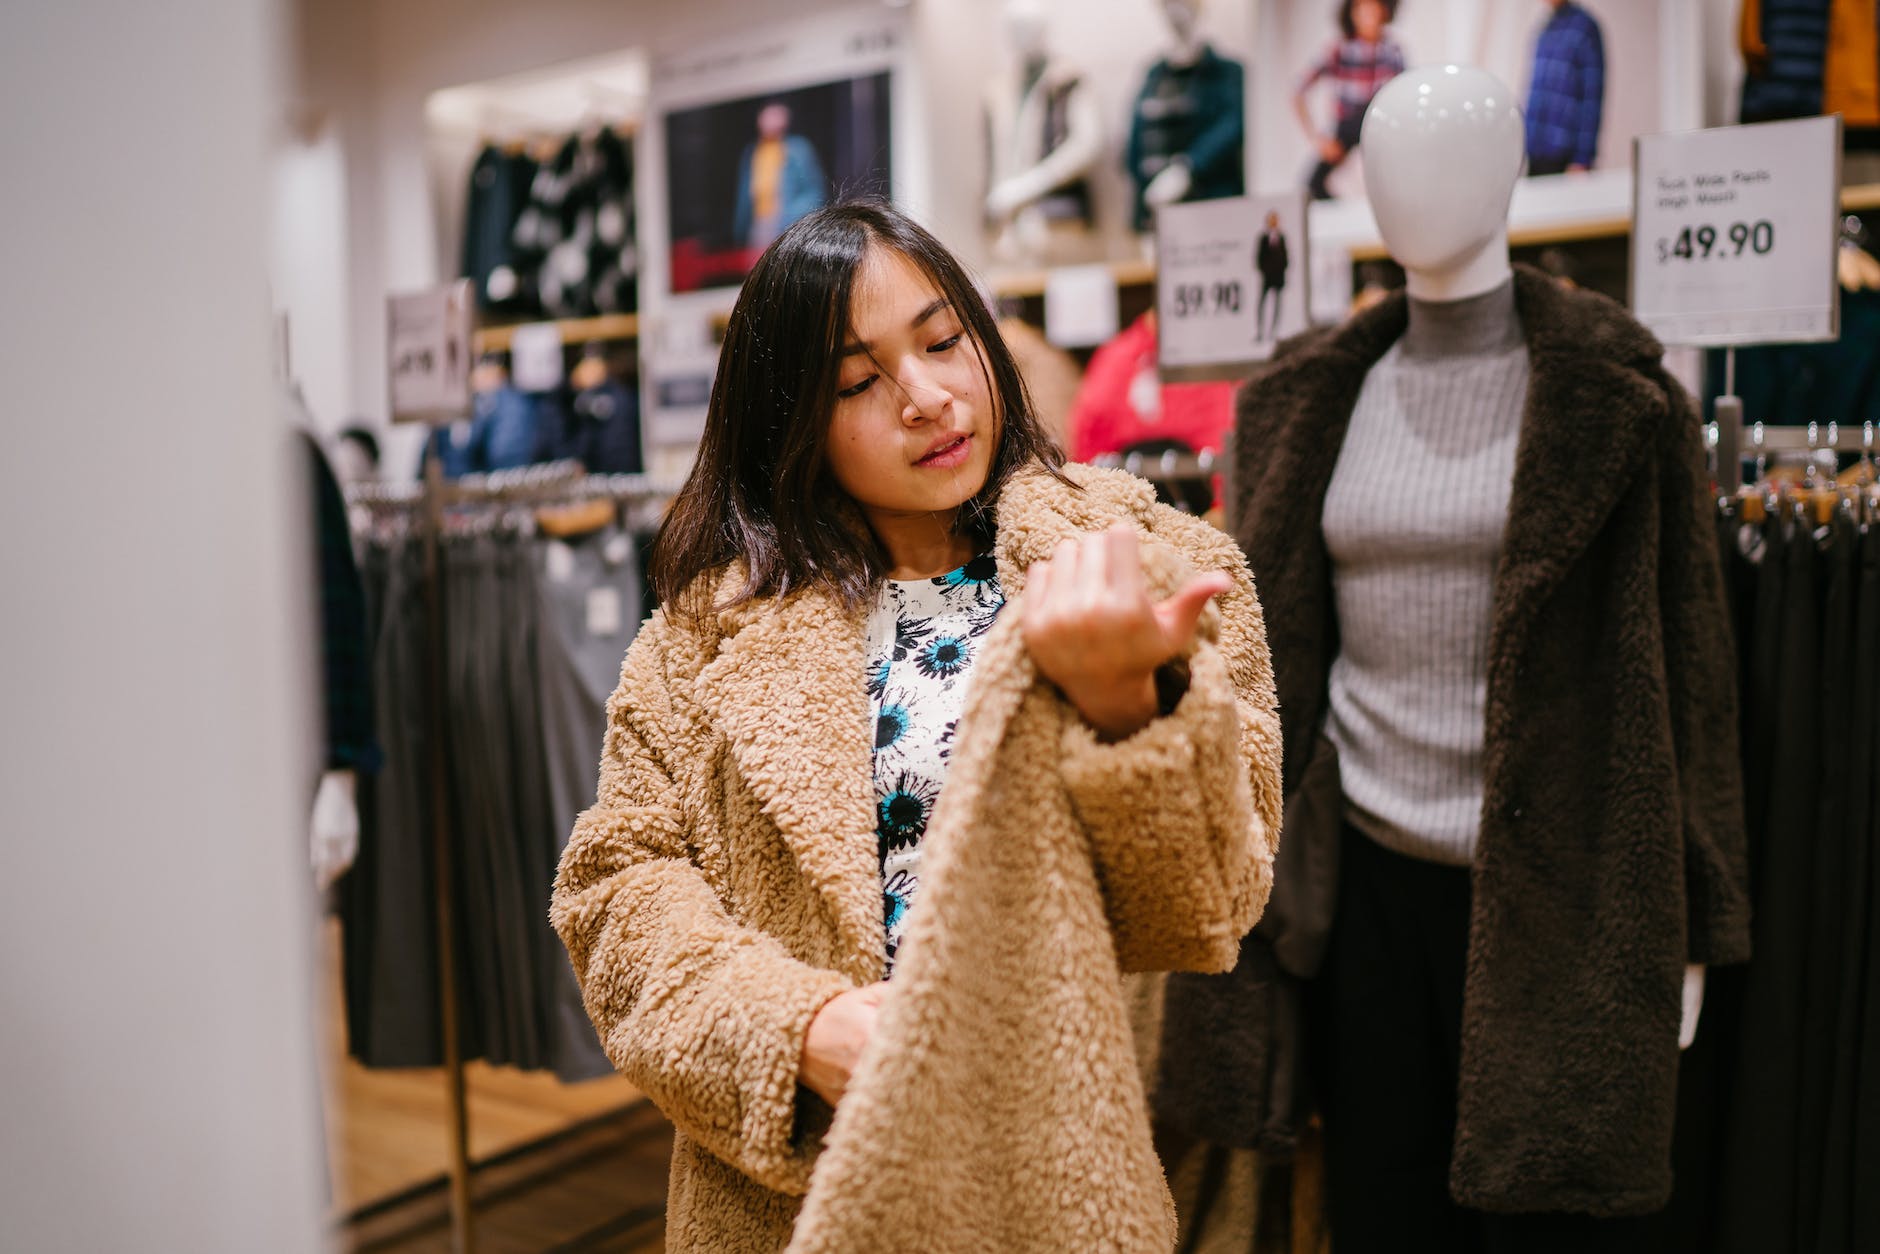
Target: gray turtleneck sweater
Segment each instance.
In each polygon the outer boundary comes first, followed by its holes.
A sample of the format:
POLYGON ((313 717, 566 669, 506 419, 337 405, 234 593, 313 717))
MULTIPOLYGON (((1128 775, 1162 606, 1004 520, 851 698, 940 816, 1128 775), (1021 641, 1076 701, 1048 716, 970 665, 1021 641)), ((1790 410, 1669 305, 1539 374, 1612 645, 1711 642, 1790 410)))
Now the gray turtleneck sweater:
POLYGON ((1439 863, 1467 866, 1474 856, 1483 794, 1483 735, 1493 584, 1509 507, 1518 435, 1528 386, 1528 357, 1510 282, 1488 293, 1452 303, 1410 301, 1407 330, 1365 378, 1324 504, 1322 526, 1330 556, 1341 650, 1331 669, 1327 733, 1339 750, 1348 818, 1361 832, 1396 852, 1439 863))

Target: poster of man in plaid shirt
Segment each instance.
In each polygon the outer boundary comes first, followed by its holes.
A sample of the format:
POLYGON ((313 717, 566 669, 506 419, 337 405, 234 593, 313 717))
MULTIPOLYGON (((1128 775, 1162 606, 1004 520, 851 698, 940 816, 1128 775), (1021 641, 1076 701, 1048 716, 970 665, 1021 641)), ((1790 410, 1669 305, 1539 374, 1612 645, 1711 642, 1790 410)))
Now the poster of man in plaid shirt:
POLYGON ((1573 0, 1546 0, 1553 12, 1537 38, 1526 115, 1526 143, 1530 175, 1542 175, 1591 169, 1596 156, 1602 119, 1605 61, 1601 30, 1594 16, 1573 0))
POLYGON ((1337 12, 1342 37, 1333 43, 1322 60, 1311 67, 1295 91, 1294 110, 1320 158, 1309 179, 1308 188, 1313 200, 1331 199, 1328 178, 1358 145, 1364 113, 1378 89, 1406 68, 1402 48, 1386 33, 1386 25, 1395 17, 1395 0, 1344 0, 1337 12), (1322 80, 1329 80, 1334 86, 1334 125, 1329 133, 1320 132, 1311 115, 1307 93, 1322 80))

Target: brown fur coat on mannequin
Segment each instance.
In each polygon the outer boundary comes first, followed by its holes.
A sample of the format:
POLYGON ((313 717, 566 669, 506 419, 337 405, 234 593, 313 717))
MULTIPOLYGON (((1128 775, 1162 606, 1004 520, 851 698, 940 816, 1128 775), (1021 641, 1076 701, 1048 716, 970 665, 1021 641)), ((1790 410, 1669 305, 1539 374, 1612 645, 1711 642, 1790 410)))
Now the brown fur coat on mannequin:
MULTIPOLYGON (((1486 715, 1485 788, 1473 883, 1456 1134, 1449 1189, 1459 1203, 1494 1212, 1647 1213, 1669 1197, 1684 966, 1734 963, 1749 957, 1749 915, 1733 657, 1700 430, 1687 394, 1662 368, 1662 346, 1617 303, 1518 266, 1514 290, 1531 362, 1507 527, 1495 583, 1486 715)), ((1338 327, 1297 336, 1240 394, 1232 525, 1261 581, 1284 720, 1288 793, 1297 787, 1323 720, 1329 671, 1339 650, 1331 565, 1319 520, 1364 377, 1408 325, 1407 300, 1399 293, 1338 327)))
POLYGON ((598 804, 581 818, 563 857, 551 909, 609 1056, 677 1125, 666 1240, 673 1251, 802 1251, 1169 1250, 1174 1223, 1155 1153, 1121 979, 1125 972, 1227 967, 1267 898, 1279 818, 1279 728, 1259 606, 1238 549, 1214 528, 1155 503, 1149 486, 1122 474, 1071 467, 1081 491, 1036 472, 1014 478, 999 502, 996 562, 1009 605, 981 648, 946 785, 926 836, 921 892, 876 1033, 836 1117, 795 1082, 807 1023, 835 993, 880 979, 885 961, 860 613, 814 591, 740 607, 694 628, 657 614, 635 640, 612 704, 598 804), (1031 664, 1019 632, 1026 569, 1065 538, 1121 521, 1139 529, 1152 595, 1167 596, 1195 569, 1227 569, 1237 582, 1204 617, 1180 702, 1123 743, 1103 745, 1031 664))

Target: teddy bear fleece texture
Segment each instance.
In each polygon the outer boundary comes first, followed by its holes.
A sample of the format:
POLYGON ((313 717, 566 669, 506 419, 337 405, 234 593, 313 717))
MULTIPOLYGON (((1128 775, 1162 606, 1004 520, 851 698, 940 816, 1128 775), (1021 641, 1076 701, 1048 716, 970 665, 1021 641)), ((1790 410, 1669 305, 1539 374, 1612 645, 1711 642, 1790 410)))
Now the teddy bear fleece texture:
POLYGON ((1213 526, 1155 503, 1149 486, 1125 474, 1071 466, 1073 488, 1036 469, 1016 475, 1000 496, 995 557, 1009 604, 981 648, 944 790, 925 836, 922 888, 875 1033, 836 1115, 796 1082, 808 1021, 835 994, 881 979, 885 960, 863 655, 865 613, 812 588, 685 623, 656 613, 634 641, 612 702, 597 805, 579 819, 560 865, 551 911, 610 1059, 676 1123, 666 1234, 672 1251, 1167 1251, 1174 1245, 1174 1213, 1154 1150, 1124 977, 1131 972, 1226 969, 1267 900, 1280 816, 1280 732, 1261 612, 1240 550, 1213 526), (1167 596, 1197 570, 1227 570, 1236 582, 1204 615, 1175 708, 1127 740, 1104 745, 1031 663, 1020 634, 1026 569, 1065 539, 1122 521, 1137 528, 1152 596, 1167 596))

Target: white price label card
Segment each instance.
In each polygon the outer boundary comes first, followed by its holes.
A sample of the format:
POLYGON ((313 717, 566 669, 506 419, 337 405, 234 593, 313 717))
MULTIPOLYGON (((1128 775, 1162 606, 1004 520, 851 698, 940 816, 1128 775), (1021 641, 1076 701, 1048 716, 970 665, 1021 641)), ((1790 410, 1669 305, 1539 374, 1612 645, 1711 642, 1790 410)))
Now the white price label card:
POLYGON ((1841 126, 1839 117, 1819 117, 1640 137, 1635 142, 1631 282, 1634 314, 1666 344, 1714 346, 1833 340, 1839 336, 1839 287, 1836 275, 1839 205, 1841 126))
POLYGON ((619 591, 613 587, 603 586, 592 589, 587 596, 587 628, 590 635, 600 637, 611 637, 619 634, 622 629, 622 603, 619 591))
POLYGON ((1109 266, 1099 264, 1056 268, 1048 271, 1044 292, 1045 336, 1052 344, 1067 348, 1098 346, 1115 337, 1121 327, 1117 285, 1114 272, 1109 266))
POLYGON ((525 392, 547 392, 559 386, 564 377, 564 345, 560 326, 551 321, 517 326, 512 333, 510 352, 510 376, 515 388, 525 392))
POLYGON ((570 581, 575 575, 576 565, 574 552, 568 544, 558 539, 550 539, 545 546, 545 576, 552 583, 564 583, 570 581))
POLYGON ((391 410, 395 421, 424 421, 457 416, 469 411, 473 306, 469 280, 460 280, 425 291, 387 297, 387 358, 391 410))
POLYGON ((1159 360, 1165 380, 1238 379, 1251 364, 1269 357, 1279 341, 1308 328, 1310 270, 1304 193, 1267 197, 1243 197, 1169 206, 1156 211, 1159 360))

